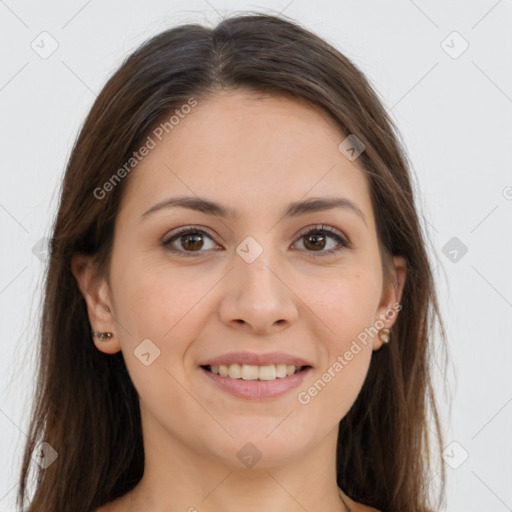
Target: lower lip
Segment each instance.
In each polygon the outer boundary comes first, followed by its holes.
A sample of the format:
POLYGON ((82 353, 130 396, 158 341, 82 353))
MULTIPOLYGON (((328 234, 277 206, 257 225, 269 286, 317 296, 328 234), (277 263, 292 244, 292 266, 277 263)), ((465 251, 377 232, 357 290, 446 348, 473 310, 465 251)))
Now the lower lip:
POLYGON ((298 372, 293 375, 268 381, 260 380, 251 380, 235 379, 220 376, 200 367, 199 369, 215 384, 221 389, 237 397, 252 400, 257 400, 278 397, 299 386, 312 369, 311 367, 298 372))

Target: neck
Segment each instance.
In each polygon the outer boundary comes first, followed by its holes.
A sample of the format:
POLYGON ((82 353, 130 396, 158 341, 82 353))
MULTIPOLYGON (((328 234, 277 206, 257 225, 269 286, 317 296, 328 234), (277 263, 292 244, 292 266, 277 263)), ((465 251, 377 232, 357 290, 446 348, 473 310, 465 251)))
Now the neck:
POLYGON ((192 512, 234 511, 259 512, 263 509, 267 512, 301 512, 318 509, 319 502, 325 510, 340 512, 351 511, 337 485, 335 467, 337 430, 332 432, 315 448, 303 454, 293 455, 284 463, 262 457, 260 461, 251 468, 233 464, 197 447, 189 447, 170 437, 168 430, 164 436, 159 436, 155 425, 146 425, 144 445, 145 453, 145 468, 143 477, 139 483, 126 497, 126 509, 131 511, 144 510, 155 512, 163 512, 171 509, 192 512))

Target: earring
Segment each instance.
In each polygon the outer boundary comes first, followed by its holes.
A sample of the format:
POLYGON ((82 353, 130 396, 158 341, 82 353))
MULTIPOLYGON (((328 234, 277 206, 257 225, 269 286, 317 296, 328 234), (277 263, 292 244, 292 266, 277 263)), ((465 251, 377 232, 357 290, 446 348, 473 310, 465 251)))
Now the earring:
POLYGON ((109 341, 110 339, 113 335, 111 332, 105 332, 101 333, 93 330, 92 335, 98 337, 98 338, 100 342, 109 341))
POLYGON ((378 334, 380 339, 385 343, 388 343, 390 339, 390 329, 384 328, 382 329, 380 329, 378 334))

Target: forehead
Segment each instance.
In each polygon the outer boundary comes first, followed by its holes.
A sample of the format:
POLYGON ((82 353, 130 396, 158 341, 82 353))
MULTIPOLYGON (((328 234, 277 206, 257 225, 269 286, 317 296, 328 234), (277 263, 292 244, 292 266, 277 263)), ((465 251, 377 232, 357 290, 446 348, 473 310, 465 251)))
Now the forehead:
POLYGON ((139 215, 153 204, 172 196, 191 195, 211 198, 243 214, 261 213, 261 208, 280 210, 281 206, 307 197, 342 196, 354 201, 370 220, 372 214, 367 179, 357 162, 348 160, 337 147, 347 137, 325 111, 304 101, 282 96, 271 96, 243 90, 225 91, 203 100, 197 100, 197 105, 187 113, 175 118, 172 127, 163 132, 160 140, 150 133, 155 145, 131 173, 122 204, 130 204, 129 211, 139 215))

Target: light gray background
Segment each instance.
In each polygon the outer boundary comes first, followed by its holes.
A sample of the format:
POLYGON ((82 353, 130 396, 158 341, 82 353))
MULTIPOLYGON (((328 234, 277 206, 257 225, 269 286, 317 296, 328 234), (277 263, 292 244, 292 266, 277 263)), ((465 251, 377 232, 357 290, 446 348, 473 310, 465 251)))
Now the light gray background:
POLYGON ((512 510, 512 371, 512 279, 510 268, 512 249, 512 0, 453 1, 399 0, 393 2, 365 1, 280 1, 252 3, 216 0, 178 1, 59 1, 35 2, 0 0, 0 39, 1 177, 0 196, 1 256, 0 279, 1 348, 0 367, 0 512, 14 510, 15 488, 34 384, 34 345, 44 257, 32 248, 50 232, 64 167, 79 128, 100 89, 117 66, 141 42, 164 29, 185 22, 215 22, 234 11, 261 10, 286 13, 328 40, 356 63, 369 78, 400 130, 412 162, 418 193, 417 200, 432 247, 441 302, 448 331, 451 363, 447 380, 436 379, 440 393, 446 383, 446 398, 440 397, 446 428, 446 456, 449 486, 446 511, 501 511, 512 510), (53 38, 59 46, 46 60, 36 53, 50 50, 53 38))

